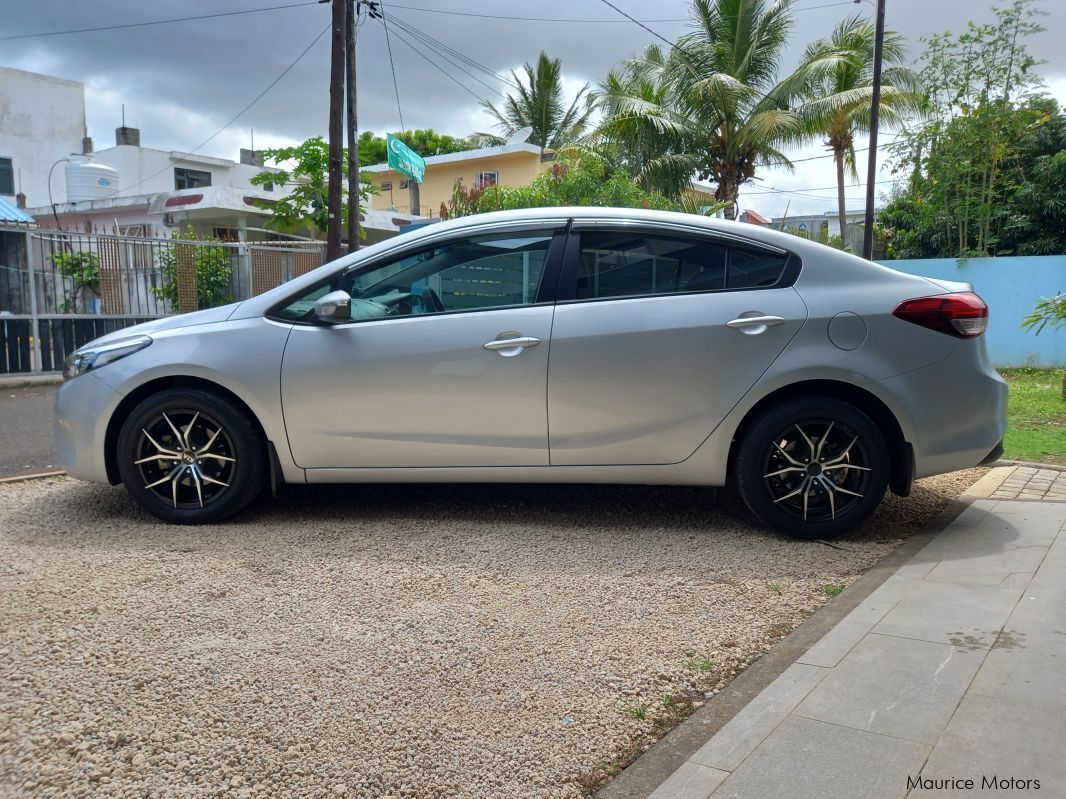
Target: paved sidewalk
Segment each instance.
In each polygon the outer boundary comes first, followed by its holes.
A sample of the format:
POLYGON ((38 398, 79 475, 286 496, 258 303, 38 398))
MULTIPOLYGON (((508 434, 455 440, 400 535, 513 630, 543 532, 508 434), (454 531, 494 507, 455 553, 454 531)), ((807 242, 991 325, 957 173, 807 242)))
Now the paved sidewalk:
POLYGON ((767 687, 651 794, 651 799, 827 799, 891 799, 964 796, 1066 796, 1066 537, 1066 502, 976 500, 945 529, 767 687), (926 789, 913 785, 918 780, 939 780, 926 789))
POLYGON ((1066 501, 1066 469, 1041 468, 1027 465, 1017 467, 1006 473, 1002 483, 989 495, 995 499, 1025 499, 1066 501))

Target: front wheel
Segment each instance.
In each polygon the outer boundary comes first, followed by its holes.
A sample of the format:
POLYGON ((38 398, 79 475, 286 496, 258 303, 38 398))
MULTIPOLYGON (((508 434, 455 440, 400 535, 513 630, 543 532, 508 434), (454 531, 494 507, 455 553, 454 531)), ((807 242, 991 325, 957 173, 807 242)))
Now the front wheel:
POLYGON ((858 527, 873 514, 885 493, 890 471, 890 457, 885 439, 873 421, 853 405, 830 397, 808 397, 789 400, 766 411, 753 422, 740 443, 734 470, 744 502, 760 522, 775 530, 805 539, 829 539, 858 527))
POLYGON ((125 420, 118 437, 116 452, 119 474, 130 495, 148 512, 167 522, 183 524, 209 523, 226 518, 247 506, 264 488, 267 477, 266 451, 260 432, 244 412, 225 398, 201 389, 167 389, 142 401, 125 420))

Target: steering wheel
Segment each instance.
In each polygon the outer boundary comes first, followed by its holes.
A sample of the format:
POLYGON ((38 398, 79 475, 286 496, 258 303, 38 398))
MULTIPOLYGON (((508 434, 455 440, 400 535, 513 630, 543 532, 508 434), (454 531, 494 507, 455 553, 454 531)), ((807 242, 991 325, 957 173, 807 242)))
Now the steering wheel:
POLYGON ((421 297, 423 306, 429 308, 434 312, 444 312, 445 309, 438 295, 432 288, 426 287, 422 292, 421 297))

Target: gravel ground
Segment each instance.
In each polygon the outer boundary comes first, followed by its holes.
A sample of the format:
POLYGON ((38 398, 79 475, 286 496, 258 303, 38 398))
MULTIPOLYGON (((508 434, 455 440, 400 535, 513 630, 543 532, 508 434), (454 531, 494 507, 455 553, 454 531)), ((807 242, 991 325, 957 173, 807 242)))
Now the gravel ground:
POLYGON ((486 486, 304 488, 225 525, 194 528, 163 527, 136 511, 123 491, 60 478, 0 486, 0 796, 214 797, 577 797, 676 720, 679 703, 711 693, 828 599, 824 585, 850 582, 914 531, 984 472, 973 470, 920 482, 909 501, 887 498, 875 520, 836 547, 790 540, 752 529, 729 494, 682 488, 486 486))

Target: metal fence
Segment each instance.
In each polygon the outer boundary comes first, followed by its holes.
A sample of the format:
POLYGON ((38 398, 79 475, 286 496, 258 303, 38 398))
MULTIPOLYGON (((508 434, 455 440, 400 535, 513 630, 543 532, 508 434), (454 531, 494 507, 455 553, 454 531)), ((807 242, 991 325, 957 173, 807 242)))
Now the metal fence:
POLYGON ((150 238, 65 232, 0 230, 0 374, 57 371, 68 353, 99 335, 161 316, 206 308, 246 299, 320 266, 324 258, 324 244, 316 242, 263 242, 247 243, 150 238))

